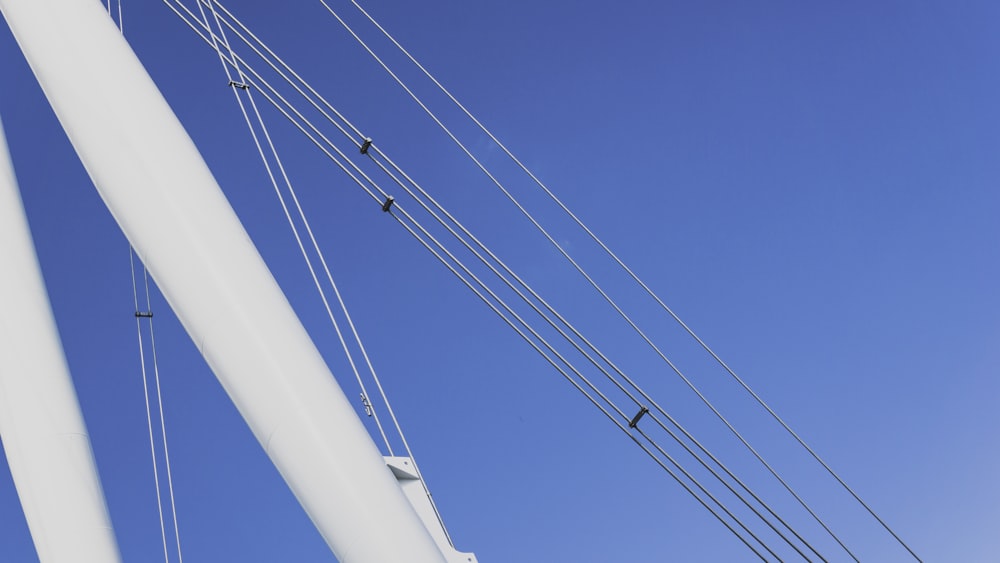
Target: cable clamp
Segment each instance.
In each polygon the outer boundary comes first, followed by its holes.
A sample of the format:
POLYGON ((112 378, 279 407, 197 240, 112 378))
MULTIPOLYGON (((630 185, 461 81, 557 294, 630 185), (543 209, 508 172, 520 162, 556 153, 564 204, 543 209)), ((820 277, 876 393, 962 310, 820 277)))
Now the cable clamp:
POLYGON ((151 318, 153 317, 153 313, 148 311, 144 312, 136 311, 135 313, 135 317, 138 318, 151 318))
POLYGON ((384 212, 388 212, 392 206, 395 200, 392 196, 387 196, 386 200, 385 201, 382 206, 382 211, 384 212))
POLYGON ((639 421, 645 414, 649 412, 649 408, 642 406, 638 413, 634 416, 628 424, 629 428, 636 428, 639 421))
POLYGON ((370 137, 366 137, 363 142, 360 148, 360 154, 368 154, 368 151, 372 144, 372 140, 370 137))
POLYGON ((247 90, 249 89, 249 85, 247 83, 235 81, 236 80, 230 80, 228 85, 242 90, 247 90))
POLYGON ((369 417, 373 416, 373 409, 371 404, 369 400, 365 394, 361 393, 360 395, 364 409, 365 414, 369 417))

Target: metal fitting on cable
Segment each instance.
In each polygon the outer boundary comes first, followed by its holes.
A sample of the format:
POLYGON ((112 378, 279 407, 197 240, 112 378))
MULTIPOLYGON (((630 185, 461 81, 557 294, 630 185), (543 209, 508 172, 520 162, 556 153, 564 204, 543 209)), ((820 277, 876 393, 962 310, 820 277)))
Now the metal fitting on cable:
POLYGON ((370 137, 366 137, 363 142, 360 148, 360 154, 368 154, 368 151, 372 144, 372 140, 370 137))
POLYGON ((636 428, 639 421, 645 414, 649 412, 648 407, 642 406, 640 410, 632 419, 628 424, 629 428, 636 428))
POLYGON ((382 206, 382 211, 384 212, 388 212, 392 206, 394 202, 394 198, 392 196, 388 196, 382 206))
POLYGON ((230 80, 228 85, 242 90, 247 90, 249 89, 249 85, 243 82, 239 82, 234 80, 230 80))

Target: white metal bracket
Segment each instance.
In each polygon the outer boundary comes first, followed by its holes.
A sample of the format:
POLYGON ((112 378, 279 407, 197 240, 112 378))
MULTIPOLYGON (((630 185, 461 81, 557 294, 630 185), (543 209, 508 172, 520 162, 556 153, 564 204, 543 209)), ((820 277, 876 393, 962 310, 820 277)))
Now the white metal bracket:
POLYGON ((408 500, 420 518, 449 563, 479 563, 474 553, 465 553, 457 551, 451 543, 441 521, 438 517, 411 459, 407 457, 393 457, 385 456, 385 461, 408 500))

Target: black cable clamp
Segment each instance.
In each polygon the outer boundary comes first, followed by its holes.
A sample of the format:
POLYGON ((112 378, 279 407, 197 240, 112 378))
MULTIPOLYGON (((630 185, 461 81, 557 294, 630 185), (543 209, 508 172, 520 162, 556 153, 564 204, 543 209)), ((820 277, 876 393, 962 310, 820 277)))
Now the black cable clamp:
POLYGON ((648 408, 643 405, 637 414, 636 414, 628 424, 629 428, 636 428, 638 423, 643 416, 649 412, 648 408))
POLYGON ((368 154, 368 151, 372 144, 372 140, 370 137, 366 137, 363 142, 360 148, 360 154, 368 154))
POLYGON ((245 83, 241 82, 238 82, 234 80, 230 80, 228 85, 242 90, 247 90, 249 89, 249 85, 245 83))
POLYGON ((135 313, 135 317, 138 318, 150 318, 154 317, 152 312, 142 312, 136 311, 135 313))
POLYGON ((387 196, 386 200, 383 204, 382 207, 382 211, 384 212, 388 212, 392 206, 394 202, 394 198, 391 196, 387 196))

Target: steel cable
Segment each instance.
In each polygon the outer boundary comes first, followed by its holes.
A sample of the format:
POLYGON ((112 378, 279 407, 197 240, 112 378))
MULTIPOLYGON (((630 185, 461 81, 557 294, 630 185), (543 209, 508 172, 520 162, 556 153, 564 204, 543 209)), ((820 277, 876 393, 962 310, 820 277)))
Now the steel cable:
MULTIPOLYGON (((346 159, 342 153, 334 146, 330 143, 328 139, 326 139, 324 135, 323 137, 322 134, 318 132, 318 130, 307 120, 299 114, 298 113, 296 110, 295 111, 293 106, 292 109, 294 111, 299 115, 300 119, 301 118, 308 124, 310 129, 312 129, 318 133, 316 134, 320 134, 321 137, 325 140, 328 145, 332 147, 335 151, 339 153, 341 157, 346 159)), ((369 192, 369 195, 371 195, 374 197, 375 197, 373 193, 365 186, 360 182, 360 180, 352 174, 345 169, 344 165, 338 162, 338 166, 340 166, 346 173, 347 171, 350 176, 351 174, 352 179, 353 179, 369 192)), ((315 143, 319 145, 319 142, 313 137, 306 132, 297 122, 296 125, 305 133, 306 133, 309 138, 315 143)), ((235 54, 230 51, 230 54, 232 58, 231 63, 231 64, 235 64, 235 60, 236 62, 238 59, 235 54)), ((565 333, 560 330, 561 334, 571 342, 572 342, 572 339, 569 339, 569 338, 565 333)), ((324 148, 324 152, 326 152, 327 156, 331 157, 329 158, 334 158, 332 154, 331 154, 325 149, 324 148)), ((291 118, 287 112, 285 112, 282 108, 282 112, 287 118, 291 119, 291 118)), ((264 96, 273 104, 275 103, 274 100, 267 96, 264 96)), ((362 173, 360 174, 369 182, 374 183, 362 173)), ((216 47, 218 52, 220 52, 220 56, 224 57, 223 58, 224 62, 226 60, 226 56, 225 58, 218 49, 218 47, 216 47)), ((596 362, 593 359, 588 356, 587 356, 590 361, 595 363, 596 366, 596 362)), ((586 355, 585 351, 584 353, 577 345, 577 350, 586 355)), ((615 407, 618 411, 621 416, 625 416, 621 413, 620 409, 617 409, 617 407, 615 407)), ((491 267, 493 266, 490 266, 493 270, 495 274, 499 275, 500 274, 496 272, 496 270, 491 267)), ((620 388, 621 390, 627 394, 629 392, 622 388, 620 388)), ((536 312, 540 314, 542 314, 542 313, 535 308, 536 312)), ((634 401, 635 400, 634 397, 632 397, 629 393, 630 399, 631 397, 634 401)), ((515 287, 514 289, 513 286, 510 287, 516 291, 517 291, 515 287)), ((614 380, 616 384, 620 386, 620 384, 618 384, 616 380, 614 380)), ((456 236, 457 236, 454 232, 453 230, 452 233, 452 234, 456 236)), ((492 294, 494 297, 495 298, 500 299, 495 296, 495 294, 492 294)), ((194 26, 190 23, 192 22, 188 22, 193 28, 194 26)), ((458 259, 453 256, 451 257, 456 260, 458 259)), ((202 38, 205 39, 205 37, 206 36, 202 35, 202 38)), ((575 372, 579 374, 579 372, 574 369, 575 372)), ((523 294, 519 294, 523 297, 521 298, 524 298, 523 294)), ((385 195, 384 192, 382 193, 383 197, 385 195)), ((356 171, 360 173, 360 170, 358 170, 356 171)), ((480 255, 480 259, 483 260, 481 256, 480 255)), ((603 394, 602 397, 606 399, 607 401, 606 397, 603 397, 603 394)), ((181 15, 179 12, 178 15, 181 15)), ((440 221, 440 218, 437 219, 440 221)), ((551 323, 551 320, 548 321, 551 323)), ((175 13, 177 12, 175 9, 175 13)), ((510 285, 508 281, 508 285, 510 285)), ((566 360, 564 359, 562 360, 564 361, 566 360)), ((662 423, 660 423, 661 425, 662 427, 662 423)), ((675 435, 675 439, 677 439, 676 437, 675 435)), ((574 345, 576 346, 575 342, 574 345)), ((561 356, 559 357, 562 359, 561 356)), ((718 478, 717 474, 716 477, 718 478)), ((424 231, 425 233, 427 232, 425 231, 424 231)), ((475 252, 474 249, 473 252, 475 252)), ((488 264, 487 264, 488 266, 490 265, 488 264)), ((518 293, 520 293, 519 290, 518 293)), ((535 294, 536 296, 538 295, 536 294, 535 294)), ((214 37, 213 40, 214 42, 214 37)), ((289 105, 291 108, 290 104, 289 105)), ((352 165, 353 167, 353 162, 352 165)), ((432 210, 431 212, 433 213, 432 210)), ((478 282, 481 283, 483 282, 478 282)), ((537 332, 536 335, 537 337, 537 332)), ((664 428, 666 429, 665 426, 664 428)), ((430 211, 429 209, 428 211, 430 211)), ((470 250, 472 250, 471 248, 470 250)), ((612 402, 611 404, 613 404, 612 402)), ((703 461, 702 463, 704 463, 703 461)), ((745 500, 744 502, 746 502, 745 500)), ((197 29, 196 30, 197 32, 197 29)), ((349 163, 349 160, 348 161, 349 163)), ((356 169, 356 166, 355 167, 356 169)), ((426 209, 426 206, 425 207, 426 209)), ((447 228, 447 225, 446 226, 447 228)), ((450 228, 449 229, 450 231, 450 228)), ((610 401, 609 402, 610 404, 610 401)), ((669 433, 669 430, 668 431, 669 433)), ((676 479, 676 476, 675 477, 676 479)), ((758 515, 759 517, 759 514, 758 515)), ((787 539, 786 540, 787 542, 787 539)))

